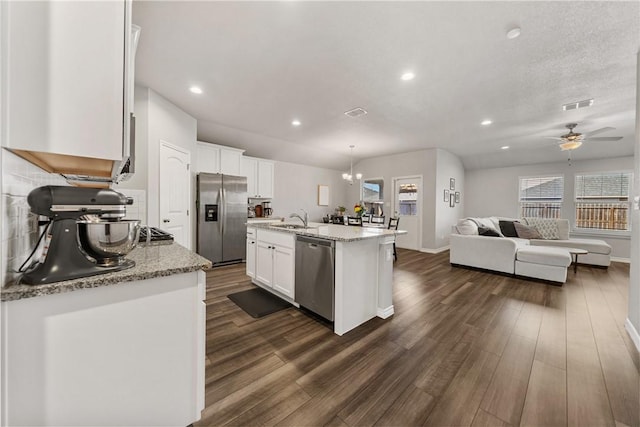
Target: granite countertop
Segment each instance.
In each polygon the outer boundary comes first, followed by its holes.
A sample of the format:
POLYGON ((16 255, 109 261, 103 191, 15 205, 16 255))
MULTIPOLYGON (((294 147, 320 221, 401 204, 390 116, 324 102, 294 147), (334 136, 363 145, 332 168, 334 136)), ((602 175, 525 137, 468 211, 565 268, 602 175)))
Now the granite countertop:
MULTIPOLYGON (((372 227, 348 226, 335 224, 313 223, 309 223, 307 228, 297 228, 291 229, 274 226, 271 224, 251 224, 250 226, 254 228, 287 233, 305 236, 321 238, 337 241, 349 242, 373 238, 378 238, 386 236, 393 236, 403 234, 407 234, 407 231, 401 230, 394 231, 384 228, 372 227)), ((286 224, 301 225, 300 221, 295 223, 285 223, 286 224)))
POLYGON ((135 266, 125 270, 48 284, 40 285, 10 285, 3 287, 0 291, 0 301, 10 301, 46 295, 68 292, 81 289, 112 285, 125 282, 142 280, 191 272, 212 267, 210 261, 176 243, 169 245, 151 246, 147 248, 137 247, 125 258, 135 261, 135 266))

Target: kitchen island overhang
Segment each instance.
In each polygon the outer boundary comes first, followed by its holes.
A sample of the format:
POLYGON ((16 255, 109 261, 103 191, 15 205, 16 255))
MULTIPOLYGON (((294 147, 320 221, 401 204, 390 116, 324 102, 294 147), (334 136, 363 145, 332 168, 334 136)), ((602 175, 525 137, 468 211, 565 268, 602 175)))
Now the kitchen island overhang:
MULTIPOLYGON (((335 242, 334 299, 334 332, 338 335, 342 335, 376 316, 385 319, 394 314, 392 295, 393 289, 393 244, 397 234, 406 234, 406 231, 316 223, 312 223, 304 228, 287 228, 279 224, 254 224, 250 226, 260 231, 277 232, 331 240, 335 242)), ((260 280, 259 275, 252 276, 253 283, 273 292, 273 287, 260 280)), ((295 296, 284 296, 276 290, 274 293, 298 305, 295 296)))

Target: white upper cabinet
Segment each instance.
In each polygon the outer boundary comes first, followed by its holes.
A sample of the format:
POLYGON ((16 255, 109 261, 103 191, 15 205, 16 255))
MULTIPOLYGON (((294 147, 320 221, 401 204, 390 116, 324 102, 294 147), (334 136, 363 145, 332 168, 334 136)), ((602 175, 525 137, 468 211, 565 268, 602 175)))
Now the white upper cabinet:
POLYGON ((253 158, 244 156, 241 160, 241 176, 247 176, 247 189, 248 197, 256 197, 258 193, 257 183, 258 175, 258 159, 253 158))
POLYGON ((241 176, 247 176, 247 189, 248 197, 253 198, 274 198, 274 162, 266 160, 244 156, 242 160, 241 176))
POLYGON ((7 132, 4 145, 31 161, 38 163, 28 156, 34 156, 46 164, 51 154, 106 160, 121 162, 123 158, 123 142, 127 137, 131 110, 128 105, 130 84, 133 80, 130 15, 131 1, 71 2, 46 1, 30 2, 2 2, 2 29, 4 70, 2 78, 6 91, 3 95, 4 116, 7 120, 7 132), (48 153, 44 157, 37 153, 48 153))
POLYGON ((239 176, 241 175, 241 160, 243 151, 234 149, 221 149, 220 156, 220 170, 222 174, 225 174, 239 176))
POLYGON ((266 198, 274 198, 274 163, 269 161, 260 160, 258 163, 258 179, 257 184, 259 197, 266 198))
POLYGON ((221 146, 205 142, 197 141, 197 148, 196 172, 217 173, 239 176, 243 176, 241 172, 241 162, 243 150, 221 146))

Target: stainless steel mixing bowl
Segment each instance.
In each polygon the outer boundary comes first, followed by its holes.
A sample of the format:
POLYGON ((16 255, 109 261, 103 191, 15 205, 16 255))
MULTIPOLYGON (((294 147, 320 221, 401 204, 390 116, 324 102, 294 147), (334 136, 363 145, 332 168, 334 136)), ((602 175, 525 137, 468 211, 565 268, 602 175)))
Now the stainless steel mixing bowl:
POLYGON ((79 243, 86 254, 93 258, 101 265, 110 265, 119 263, 123 257, 134 249, 138 241, 140 229, 140 220, 120 220, 118 221, 77 221, 78 237, 79 243))

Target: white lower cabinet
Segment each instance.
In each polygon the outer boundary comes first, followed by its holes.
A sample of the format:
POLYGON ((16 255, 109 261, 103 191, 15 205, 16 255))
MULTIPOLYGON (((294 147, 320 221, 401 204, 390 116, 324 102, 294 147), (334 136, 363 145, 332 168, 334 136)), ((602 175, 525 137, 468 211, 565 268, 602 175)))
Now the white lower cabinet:
POLYGON ((2 390, 6 404, 1 425, 59 425, 186 426, 198 420, 204 407, 205 370, 205 273, 200 271, 12 301, 2 302, 3 367, 2 390))
POLYGON ((288 297, 293 300, 295 296, 294 279, 295 281, 295 257, 294 252, 295 238, 294 234, 266 231, 268 230, 257 230, 255 277, 256 281, 267 287, 272 288, 280 294, 288 297))
POLYGON ((247 227, 246 246, 246 273, 249 277, 254 278, 256 277, 256 252, 257 248, 256 241, 256 229, 251 227, 247 227))

